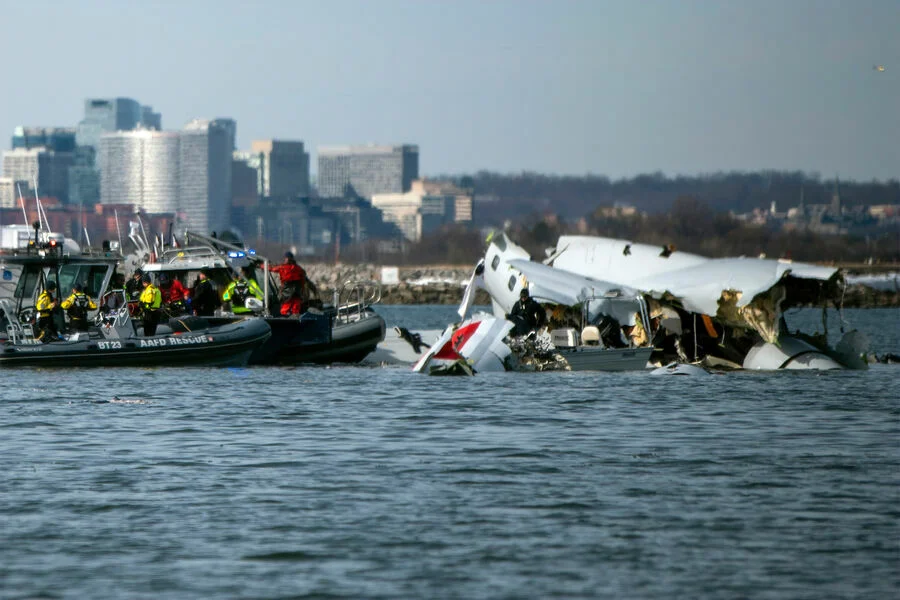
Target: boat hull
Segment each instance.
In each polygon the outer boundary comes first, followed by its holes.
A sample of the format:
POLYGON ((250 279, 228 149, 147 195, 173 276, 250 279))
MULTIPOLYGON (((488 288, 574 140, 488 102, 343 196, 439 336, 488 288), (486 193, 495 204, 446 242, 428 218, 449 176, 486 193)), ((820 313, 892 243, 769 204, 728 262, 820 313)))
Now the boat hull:
MULTIPOLYGON (((249 365, 283 365, 308 364, 358 363, 375 350, 385 335, 385 323, 382 317, 370 309, 356 320, 346 321, 337 319, 330 313, 305 312, 299 317, 268 317, 264 319, 273 333, 268 341, 254 350, 249 359, 249 365)), ((236 321, 234 317, 190 317, 180 320, 171 320, 169 325, 193 327, 192 323, 205 322, 218 324, 236 321)))
POLYGON ((137 337, 121 339, 109 339, 91 336, 87 339, 68 341, 57 341, 45 344, 4 344, 0 349, 0 367, 30 366, 35 367, 133 367, 172 366, 242 366, 247 364, 254 350, 265 343, 271 336, 270 327, 261 319, 249 319, 243 321, 195 331, 162 334, 149 337, 137 337))
POLYGON ((270 343, 258 350, 250 359, 250 364, 306 364, 357 363, 374 351, 385 335, 385 323, 381 316, 371 312, 357 321, 344 322, 327 320, 330 327, 330 336, 328 331, 323 335, 309 335, 317 329, 299 319, 266 319, 273 331, 273 338, 270 343))

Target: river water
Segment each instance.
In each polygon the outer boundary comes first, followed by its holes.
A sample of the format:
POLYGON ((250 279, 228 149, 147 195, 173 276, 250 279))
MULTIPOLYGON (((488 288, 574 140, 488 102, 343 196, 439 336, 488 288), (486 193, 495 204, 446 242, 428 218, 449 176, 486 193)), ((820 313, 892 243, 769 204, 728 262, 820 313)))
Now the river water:
MULTIPOLYGON (((356 366, 226 369, 27 370, 4 373, 0 416, 0 598, 889 598, 900 594, 900 408, 897 365, 874 365, 869 371, 741 373, 703 377, 657 377, 644 373, 503 373, 464 378, 430 378, 399 367, 356 366)), ((852 325, 868 333, 876 353, 900 353, 900 310, 847 311, 852 325)), ((389 323, 415 328, 439 328, 451 320, 453 307, 387 307, 381 309, 389 323)), ((816 315, 798 314, 795 318, 816 324, 816 315)))

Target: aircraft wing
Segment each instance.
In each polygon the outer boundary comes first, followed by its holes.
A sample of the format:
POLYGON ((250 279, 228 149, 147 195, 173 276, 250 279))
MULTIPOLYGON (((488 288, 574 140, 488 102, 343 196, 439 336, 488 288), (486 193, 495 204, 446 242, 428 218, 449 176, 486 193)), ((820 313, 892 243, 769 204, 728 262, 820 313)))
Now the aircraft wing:
POLYGON ((530 294, 538 300, 545 300, 568 306, 572 306, 593 298, 608 296, 633 298, 638 296, 638 291, 633 288, 595 279, 550 266, 524 259, 514 259, 509 261, 509 265, 519 271, 528 279, 530 294))

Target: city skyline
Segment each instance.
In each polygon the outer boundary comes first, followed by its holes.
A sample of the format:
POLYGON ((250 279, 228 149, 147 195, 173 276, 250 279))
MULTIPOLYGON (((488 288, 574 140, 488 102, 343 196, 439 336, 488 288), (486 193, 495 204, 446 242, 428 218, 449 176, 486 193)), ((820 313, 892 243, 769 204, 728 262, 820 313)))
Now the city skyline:
POLYGON ((787 3, 693 2, 491 2, 420 3, 408 1, 316 3, 269 2, 258 7, 231 2, 161 3, 150 15, 137 4, 104 1, 16 3, 0 0, 8 22, 41 24, 42 45, 34 44, 35 26, 10 28, 8 46, 29 49, 24 59, 6 65, 7 80, 22 83, 0 101, 0 129, 8 137, 16 126, 76 126, 86 98, 125 97, 141 100, 163 115, 163 128, 174 131, 195 118, 230 117, 237 122, 237 147, 246 150, 253 139, 303 140, 315 170, 318 147, 346 144, 416 144, 422 149, 420 172, 429 176, 487 171, 606 175, 613 179, 660 171, 669 176, 731 171, 796 170, 860 181, 900 178, 897 143, 900 121, 895 99, 900 97, 900 6, 891 0, 845 3, 802 1, 787 3))

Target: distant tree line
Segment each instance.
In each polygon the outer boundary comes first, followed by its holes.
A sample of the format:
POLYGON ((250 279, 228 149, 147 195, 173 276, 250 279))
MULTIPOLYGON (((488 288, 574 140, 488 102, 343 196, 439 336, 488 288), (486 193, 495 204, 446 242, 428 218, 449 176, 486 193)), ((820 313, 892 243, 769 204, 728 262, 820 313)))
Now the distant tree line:
POLYGON ((667 177, 660 172, 616 180, 597 175, 573 176, 544 175, 539 173, 501 174, 482 171, 474 175, 459 177, 443 177, 475 192, 475 225, 480 226, 500 226, 504 221, 531 214, 554 214, 565 220, 577 219, 602 206, 632 206, 647 213, 664 213, 669 211, 677 197, 691 197, 719 212, 747 213, 756 208, 768 209, 774 200, 779 211, 798 206, 802 198, 805 204, 826 204, 830 202, 837 183, 843 206, 850 207, 900 203, 900 184, 898 180, 862 182, 823 178, 817 173, 775 171, 718 173, 706 175, 667 177))
MULTIPOLYGON (((362 244, 340 248, 340 261, 406 265, 427 264, 472 265, 484 254, 486 233, 492 229, 507 229, 514 241, 527 249, 537 261, 543 259, 546 248, 554 246, 560 234, 600 235, 659 245, 673 244, 677 249, 712 257, 749 256, 787 257, 808 262, 838 261, 847 262, 877 261, 882 263, 900 261, 900 230, 877 232, 865 237, 814 234, 808 231, 780 231, 739 221, 732 215, 770 207, 773 200, 782 212, 803 202, 807 205, 830 203, 837 182, 843 207, 849 208, 882 204, 900 204, 900 183, 896 180, 864 183, 822 178, 816 173, 767 171, 754 173, 725 173, 667 178, 661 172, 614 181, 602 176, 559 176, 527 173, 509 175, 486 172, 460 177, 441 177, 475 193, 474 221, 469 225, 452 224, 427 234, 419 243, 392 241, 393 249, 385 251, 384 240, 371 239, 362 244), (608 209, 627 206, 637 209, 634 214, 608 209)), ((334 260, 337 256, 331 250, 317 259, 334 260)))

